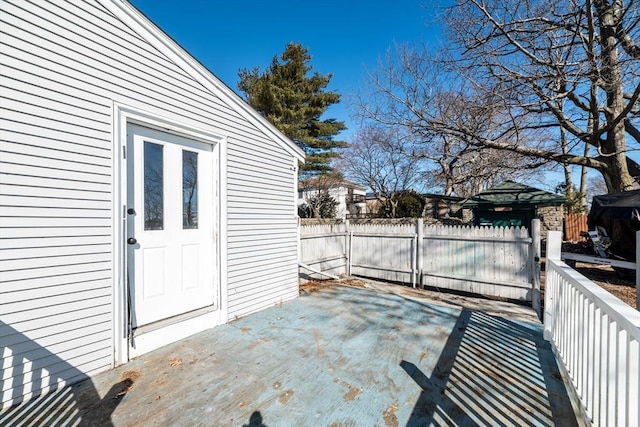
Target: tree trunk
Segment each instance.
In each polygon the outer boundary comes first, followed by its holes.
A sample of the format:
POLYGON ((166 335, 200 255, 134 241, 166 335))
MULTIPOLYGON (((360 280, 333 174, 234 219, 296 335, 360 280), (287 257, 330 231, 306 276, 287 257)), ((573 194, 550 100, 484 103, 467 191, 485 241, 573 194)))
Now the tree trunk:
POLYGON ((602 171, 609 193, 631 190, 635 187, 635 182, 628 170, 626 155, 626 134, 624 120, 615 121, 624 113, 625 103, 623 89, 623 82, 620 70, 616 33, 618 17, 623 15, 621 3, 615 2, 609 3, 604 0, 596 0, 594 4, 599 19, 603 66, 602 71, 602 86, 606 92, 607 104, 605 115, 609 124, 613 124, 606 132, 605 139, 600 138, 601 143, 600 160, 608 166, 602 171))
POLYGON ((621 160, 619 154, 614 156, 599 157, 598 160, 607 164, 607 168, 599 170, 602 174, 606 184, 608 193, 612 193, 632 190, 637 188, 637 184, 630 174, 627 167, 626 157, 623 155, 621 160))
MULTIPOLYGON (((588 169, 586 166, 582 166, 581 169, 580 186, 579 190, 581 199, 581 206, 587 211, 587 193, 588 173, 588 169)), ((590 146, 587 144, 585 144, 584 156, 587 157, 589 156, 590 146)))
MULTIPOLYGON (((567 163, 563 163, 563 167, 565 183, 565 195, 569 200, 573 200, 574 186, 571 173, 571 166, 567 163)), ((569 150, 568 145, 566 131, 563 127, 560 128, 561 144, 562 154, 568 154, 569 150)), ((562 108, 562 103, 560 103, 562 108)))

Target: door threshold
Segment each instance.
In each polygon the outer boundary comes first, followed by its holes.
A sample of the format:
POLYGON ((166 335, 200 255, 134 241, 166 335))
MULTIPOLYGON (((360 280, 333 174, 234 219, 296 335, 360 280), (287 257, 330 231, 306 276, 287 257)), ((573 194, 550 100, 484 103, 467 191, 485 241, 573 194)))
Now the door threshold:
POLYGON ((134 338, 129 340, 127 360, 131 360, 143 354, 157 349, 164 346, 184 339, 188 337, 220 325, 226 322, 222 317, 222 310, 213 306, 210 306, 179 315, 136 328, 133 335, 134 338))
POLYGON ((177 315, 134 328, 131 333, 133 339, 144 334, 151 332, 197 317, 213 312, 220 309, 214 305, 205 307, 177 315))

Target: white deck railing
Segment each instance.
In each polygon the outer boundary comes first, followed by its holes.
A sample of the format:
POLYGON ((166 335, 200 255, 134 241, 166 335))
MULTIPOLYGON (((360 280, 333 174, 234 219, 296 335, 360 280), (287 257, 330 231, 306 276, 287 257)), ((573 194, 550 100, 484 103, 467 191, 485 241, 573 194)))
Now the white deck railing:
POLYGON ((550 341, 561 367, 567 373, 588 420, 595 426, 621 426, 636 427, 640 425, 640 312, 631 307, 566 265, 560 258, 560 245, 561 237, 559 232, 549 232, 546 265, 544 316, 545 338, 550 341))

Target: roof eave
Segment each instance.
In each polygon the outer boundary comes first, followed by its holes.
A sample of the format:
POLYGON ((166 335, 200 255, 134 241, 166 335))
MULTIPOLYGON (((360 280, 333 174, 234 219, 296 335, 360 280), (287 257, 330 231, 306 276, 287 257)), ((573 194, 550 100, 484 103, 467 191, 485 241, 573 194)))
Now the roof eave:
POLYGON ((97 0, 116 16, 131 24, 131 28, 160 51, 174 60, 176 64, 214 94, 228 101, 242 116, 251 121, 266 134, 272 136, 275 142, 283 148, 299 161, 305 162, 305 153, 295 143, 281 132, 272 124, 251 107, 239 96, 165 32, 128 1, 120 0, 97 0))

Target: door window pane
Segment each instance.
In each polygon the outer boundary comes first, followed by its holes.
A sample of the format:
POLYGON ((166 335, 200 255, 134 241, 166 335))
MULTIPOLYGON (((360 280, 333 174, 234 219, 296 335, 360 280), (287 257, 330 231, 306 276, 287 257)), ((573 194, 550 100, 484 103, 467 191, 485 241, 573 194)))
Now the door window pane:
POLYGON ((183 150, 182 162, 183 192, 183 229, 198 229, 198 182, 197 178, 198 174, 198 153, 183 150))
POLYGON ((163 150, 163 146, 161 145, 148 142, 144 142, 144 230, 162 230, 164 223, 164 185, 163 150))

